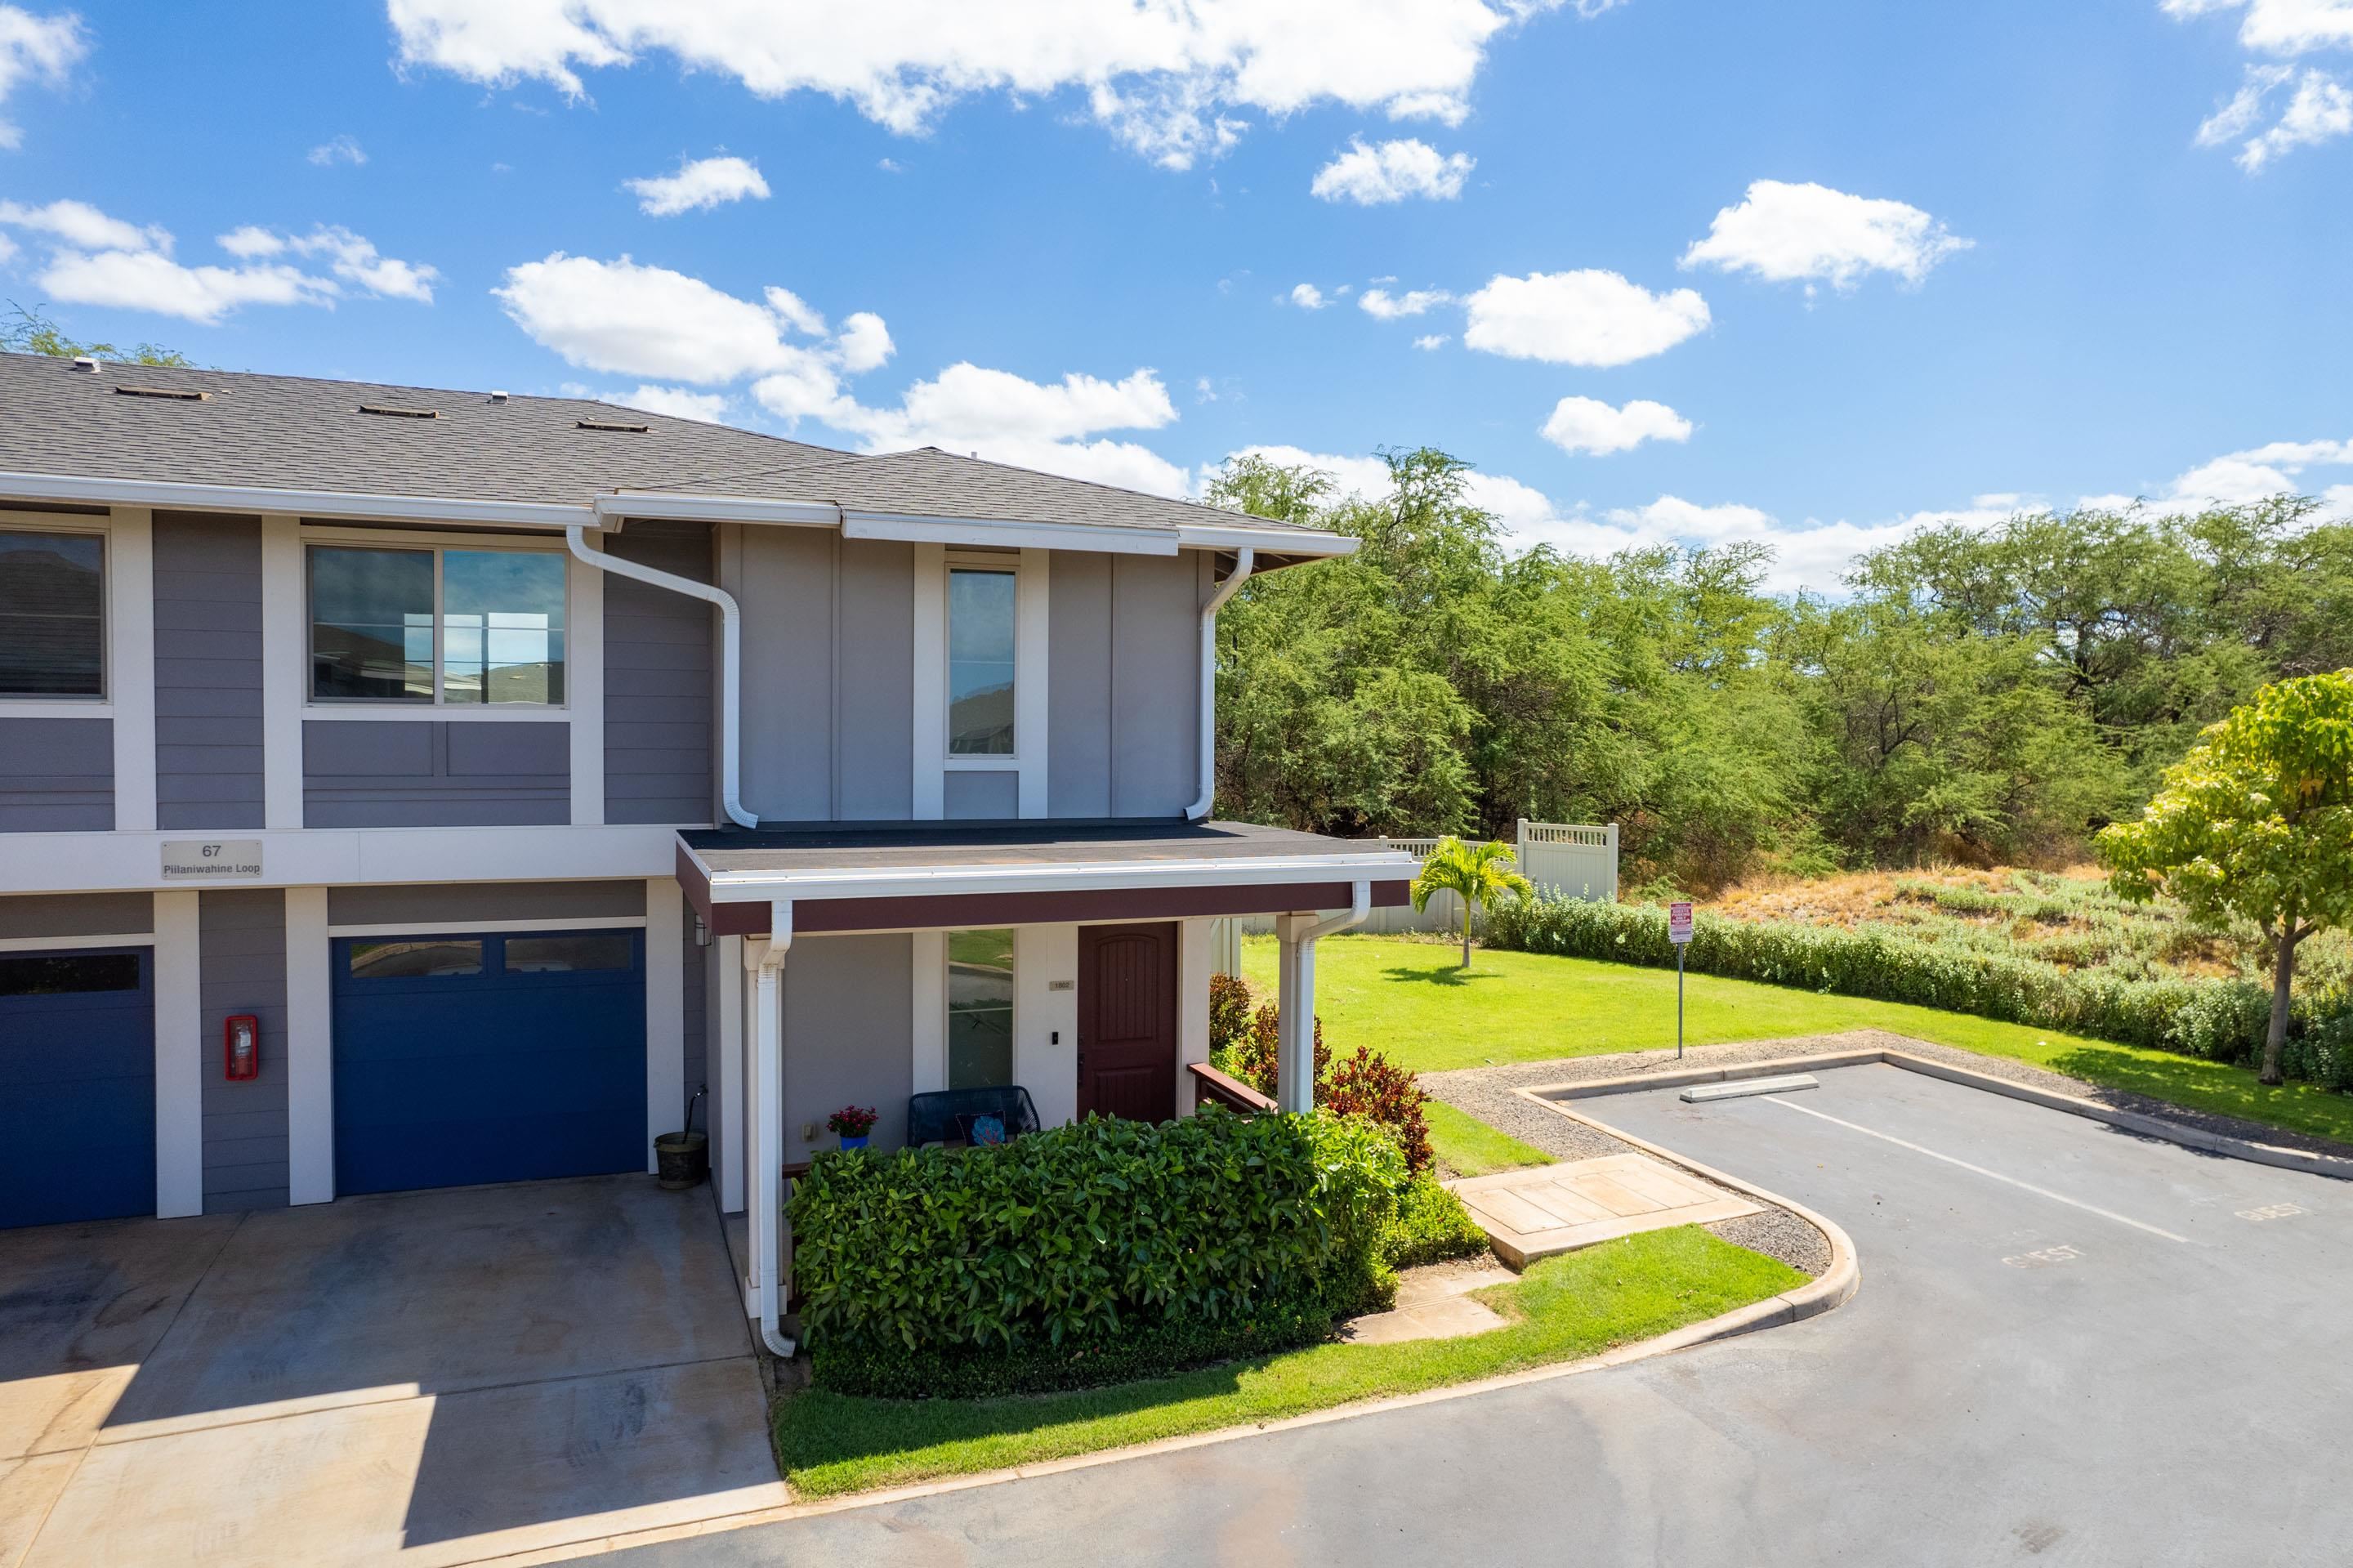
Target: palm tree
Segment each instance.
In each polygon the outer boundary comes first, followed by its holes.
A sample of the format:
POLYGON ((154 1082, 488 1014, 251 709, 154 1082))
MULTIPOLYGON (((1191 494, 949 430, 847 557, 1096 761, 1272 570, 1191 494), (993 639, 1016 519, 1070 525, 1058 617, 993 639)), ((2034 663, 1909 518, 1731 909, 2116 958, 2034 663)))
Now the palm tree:
POLYGON ((1441 889, 1456 893, 1463 902, 1461 969, 1470 966, 1472 910, 1474 904, 1490 904, 1506 893, 1525 896, 1533 895, 1534 884, 1512 867, 1513 851, 1500 842, 1489 842, 1474 847, 1451 835, 1442 838, 1424 862, 1412 885, 1412 903, 1417 911, 1425 910, 1431 895, 1441 889))

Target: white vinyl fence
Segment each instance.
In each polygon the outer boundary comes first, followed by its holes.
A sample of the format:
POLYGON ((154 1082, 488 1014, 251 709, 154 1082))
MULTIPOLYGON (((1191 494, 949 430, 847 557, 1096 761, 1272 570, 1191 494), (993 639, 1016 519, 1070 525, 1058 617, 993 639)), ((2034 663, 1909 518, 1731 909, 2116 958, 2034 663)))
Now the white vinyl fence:
MULTIPOLYGON (((1588 901, 1615 902, 1618 892, 1618 824, 1592 825, 1546 823, 1519 820, 1514 853, 1517 868, 1546 895, 1588 901)), ((1410 932, 1456 933, 1461 929, 1461 901, 1456 894, 1440 891, 1421 912, 1409 906, 1375 909, 1358 930, 1375 934, 1410 932)), ((1235 916, 1219 921, 1213 930, 1212 953, 1219 972, 1240 974, 1240 937, 1273 933, 1273 915, 1235 916)), ((1388 837, 1380 843, 1423 859, 1436 848, 1438 837, 1388 837)))

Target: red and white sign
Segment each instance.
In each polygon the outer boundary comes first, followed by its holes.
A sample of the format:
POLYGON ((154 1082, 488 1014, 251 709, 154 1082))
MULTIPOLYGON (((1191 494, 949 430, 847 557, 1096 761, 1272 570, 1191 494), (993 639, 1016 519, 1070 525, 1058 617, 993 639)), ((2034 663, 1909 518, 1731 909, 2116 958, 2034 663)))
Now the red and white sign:
POLYGON ((1669 931, 1671 943, 1677 945, 1686 945, 1691 941, 1693 933, 1693 905, 1688 902, 1675 902, 1669 905, 1669 931))

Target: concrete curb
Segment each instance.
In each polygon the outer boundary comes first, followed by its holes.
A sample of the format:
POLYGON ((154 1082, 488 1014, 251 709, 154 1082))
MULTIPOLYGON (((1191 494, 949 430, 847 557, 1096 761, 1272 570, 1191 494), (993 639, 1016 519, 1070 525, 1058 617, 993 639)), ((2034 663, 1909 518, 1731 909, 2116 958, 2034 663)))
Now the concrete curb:
POLYGON ((1820 1315, 1850 1300, 1859 1287, 1860 1275, 1852 1242, 1841 1227, 1801 1205, 1603 1124, 1527 1090, 1520 1090, 1554 1112, 1593 1128, 1709 1180, 1797 1213, 1820 1229, 1831 1242, 1833 1264, 1822 1276, 1803 1287, 1640 1342, 1586 1358, 1410 1393, 1363 1400, 1262 1424, 1227 1427, 1031 1464, 625 1533, 521 1553, 472 1560, 462 1568, 519 1568, 798 1519, 903 1502, 1439 1403, 1556 1380, 1623 1365, 1820 1315))
MULTIPOLYGON (((2353 1181, 2353 1159, 2313 1153, 2213 1132, 2143 1113, 2117 1109, 2083 1097, 2069 1095, 1884 1048, 1777 1058, 1712 1068, 1688 1068, 1515 1089, 1514 1093, 1556 1110, 1563 1110, 1562 1101, 1784 1074, 1794 1071, 1881 1064, 2105 1123, 2125 1131, 2255 1163, 2353 1181)), ((1639 1139, 1594 1122, 1620 1140, 1648 1148, 1639 1139)))

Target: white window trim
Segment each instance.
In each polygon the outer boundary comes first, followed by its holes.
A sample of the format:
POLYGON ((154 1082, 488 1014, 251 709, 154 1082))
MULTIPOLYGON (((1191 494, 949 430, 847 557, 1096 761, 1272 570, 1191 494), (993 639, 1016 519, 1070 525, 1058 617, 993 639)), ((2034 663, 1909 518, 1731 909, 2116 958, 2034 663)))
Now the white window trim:
MULTIPOLYGON (((123 651, 115 646, 125 607, 116 602, 115 588, 118 571, 115 524, 120 515, 54 514, 0 510, 0 531, 14 533, 78 534, 96 536, 101 541, 101 653, 100 691, 98 696, 0 694, 0 718, 111 718, 115 714, 114 697, 123 651)), ((148 613, 150 649, 152 656, 152 608, 148 613)))
POLYGON ((987 552, 954 550, 939 544, 915 546, 913 714, 913 817, 918 821, 944 818, 945 778, 952 773, 1008 773, 1016 778, 1016 815, 1024 819, 1048 816, 1050 574, 1050 552, 1042 548, 987 552), (1009 571, 1016 577, 1015 754, 1010 757, 957 757, 948 753, 947 672, 948 573, 956 568, 1009 571))
MULTIPOLYGON (((568 722, 575 715, 574 667, 578 652, 575 624, 581 619, 582 577, 561 543, 501 535, 304 526, 300 528, 297 564, 301 610, 300 683, 301 718, 366 722, 568 722), (565 566, 565 681, 567 701, 562 704, 450 704, 442 696, 445 666, 442 555, 451 549, 548 555, 564 558, 565 566), (403 551, 429 550, 434 557, 433 698, 427 702, 375 698, 318 698, 312 689, 312 640, 315 630, 310 599, 309 547, 315 545, 403 551)), ((597 750, 601 770, 601 732, 597 750)))

